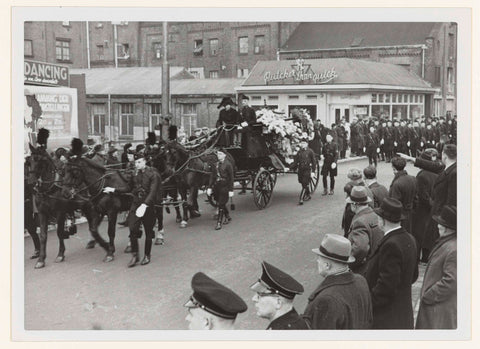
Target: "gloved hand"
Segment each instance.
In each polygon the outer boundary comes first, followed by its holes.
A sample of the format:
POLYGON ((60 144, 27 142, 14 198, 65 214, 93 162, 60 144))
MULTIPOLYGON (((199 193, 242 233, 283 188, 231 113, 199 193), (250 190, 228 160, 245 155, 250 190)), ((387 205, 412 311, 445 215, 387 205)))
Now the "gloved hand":
POLYGON ((148 206, 146 204, 142 203, 137 209, 135 215, 136 213, 136 216, 140 218, 143 217, 148 206))
POLYGON ((242 129, 242 127, 243 126, 239 125, 238 124, 237 129, 242 129))
POLYGON ((394 142, 394 146, 397 147, 398 143, 396 142, 394 142))
POLYGON ((366 147, 363 147, 363 152, 366 152, 366 147))
POLYGON ((206 190, 207 196, 211 196, 212 194, 212 189, 211 188, 207 188, 207 192, 206 190))
POLYGON ((229 191, 229 198, 232 198, 234 196, 234 192, 233 191, 229 191))
POLYGON ((408 148, 409 146, 410 148, 410 144, 411 144, 409 140, 407 143, 408 148))
POLYGON ((244 122, 241 123, 242 128, 243 127, 247 127, 248 125, 248 123, 244 121, 244 122))
POLYGON ((315 172, 311 172, 311 178, 314 178, 315 176, 315 172))
POLYGON ((432 142, 434 146, 436 143, 434 140, 433 142, 432 142))
POLYGON ((115 190, 115 188, 110 187, 106 187, 103 189, 103 193, 113 193, 115 190))
POLYGON ((424 142, 421 142, 420 145, 422 148, 424 146, 424 142))
POLYGON ((383 145, 384 143, 384 139, 381 139, 380 144, 383 145))
POLYGON ((284 172, 287 172, 291 170, 287 167, 285 167, 284 170, 284 172))
POLYGON ((332 163, 331 165, 331 169, 335 169, 337 165, 336 163, 332 163))
POLYGON ((380 153, 380 148, 377 147, 376 152, 379 153, 380 153))

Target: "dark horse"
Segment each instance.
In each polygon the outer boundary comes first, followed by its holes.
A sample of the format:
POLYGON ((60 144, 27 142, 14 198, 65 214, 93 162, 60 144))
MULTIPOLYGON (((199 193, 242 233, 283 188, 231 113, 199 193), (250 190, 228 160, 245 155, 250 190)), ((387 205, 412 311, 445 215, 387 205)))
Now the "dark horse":
POLYGON ((40 250, 39 257, 35 266, 36 270, 45 266, 48 226, 49 218, 55 218, 57 225, 57 236, 59 240, 59 250, 55 262, 63 262, 65 259, 65 247, 64 240, 69 238, 70 233, 66 232, 64 227, 65 219, 67 213, 73 214, 75 210, 80 209, 87 219, 91 234, 100 238, 97 242, 108 252, 109 248, 108 244, 99 237, 96 228, 95 218, 98 216, 93 205, 90 200, 78 197, 75 192, 74 188, 69 188, 64 185, 62 178, 58 176, 58 170, 53 160, 48 153, 43 147, 36 148, 29 144, 31 152, 28 172, 32 174, 35 181, 34 192, 34 198, 38 213, 38 221, 40 229, 40 250))
POLYGON ((132 196, 128 194, 119 194, 130 191, 129 182, 134 171, 122 170, 107 170, 106 168, 87 158, 79 157, 72 157, 65 166, 65 177, 64 182, 66 186, 76 188, 80 195, 82 195, 92 203, 96 214, 93 219, 94 230, 92 231, 92 235, 96 241, 105 241, 100 236, 98 232, 98 228, 106 214, 108 218, 108 234, 109 240, 107 252, 104 262, 110 262, 114 260, 116 227, 117 216, 120 211, 129 211, 132 200, 132 196), (105 187, 112 187, 117 189, 118 193, 107 194, 102 192, 105 187))
MULTIPOLYGON (((209 185, 211 174, 212 176, 212 167, 218 160, 214 150, 210 148, 199 153, 194 153, 188 150, 179 143, 173 141, 166 144, 167 156, 167 164, 175 169, 175 177, 177 180, 179 190, 183 200, 186 201, 186 206, 191 214, 195 216, 200 216, 199 212, 198 197, 198 190, 209 185)), ((229 152, 224 151, 227 155, 226 160, 231 162, 233 168, 235 168, 235 161, 229 152)), ((181 227, 187 227, 188 215, 181 224, 181 227)))

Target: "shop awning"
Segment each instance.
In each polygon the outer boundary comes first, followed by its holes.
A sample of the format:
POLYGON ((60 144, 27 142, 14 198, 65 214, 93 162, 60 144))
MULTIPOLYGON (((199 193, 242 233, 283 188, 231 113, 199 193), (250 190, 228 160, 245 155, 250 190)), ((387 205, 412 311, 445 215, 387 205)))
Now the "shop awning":
POLYGON ((275 90, 291 89, 293 85, 297 90, 333 90, 356 89, 369 89, 373 88, 396 89, 400 90, 404 89, 431 92, 436 90, 427 82, 412 72, 401 66, 391 64, 345 58, 334 58, 330 59, 315 59, 299 61, 295 60, 273 61, 258 61, 249 76, 237 91, 262 90, 275 90))

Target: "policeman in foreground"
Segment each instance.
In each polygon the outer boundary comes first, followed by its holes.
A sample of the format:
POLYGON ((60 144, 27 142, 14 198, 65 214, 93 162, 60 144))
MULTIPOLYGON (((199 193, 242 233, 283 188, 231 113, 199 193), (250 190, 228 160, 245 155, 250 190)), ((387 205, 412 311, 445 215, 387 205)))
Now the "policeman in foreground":
POLYGON ((302 285, 289 275, 265 261, 262 264, 262 274, 259 280, 250 287, 256 293, 252 299, 256 308, 257 316, 271 321, 266 330, 305 330, 309 329, 306 322, 299 315, 293 306, 293 299, 298 294, 302 294, 304 290, 302 285))
POLYGON ((247 311, 247 304, 234 292, 230 289, 217 282, 201 272, 197 272, 192 278, 191 285, 193 293, 189 299, 184 305, 188 309, 188 313, 186 317, 190 330, 235 330, 235 321, 238 314, 247 311))

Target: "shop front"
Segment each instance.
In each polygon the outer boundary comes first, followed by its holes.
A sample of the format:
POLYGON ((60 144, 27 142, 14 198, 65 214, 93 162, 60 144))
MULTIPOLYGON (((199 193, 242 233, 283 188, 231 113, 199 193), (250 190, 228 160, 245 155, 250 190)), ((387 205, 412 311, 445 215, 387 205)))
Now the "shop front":
POLYGON ((402 67, 397 65, 342 58, 336 59, 320 59, 288 61, 268 61, 258 62, 247 79, 236 91, 248 95, 253 108, 266 106, 280 110, 290 116, 294 108, 303 108, 308 110, 312 119, 318 119, 326 126, 337 123, 343 118, 350 122, 353 117, 361 118, 373 116, 391 119, 411 119, 425 115, 432 108, 429 104, 436 89, 431 87, 429 83, 402 67))

